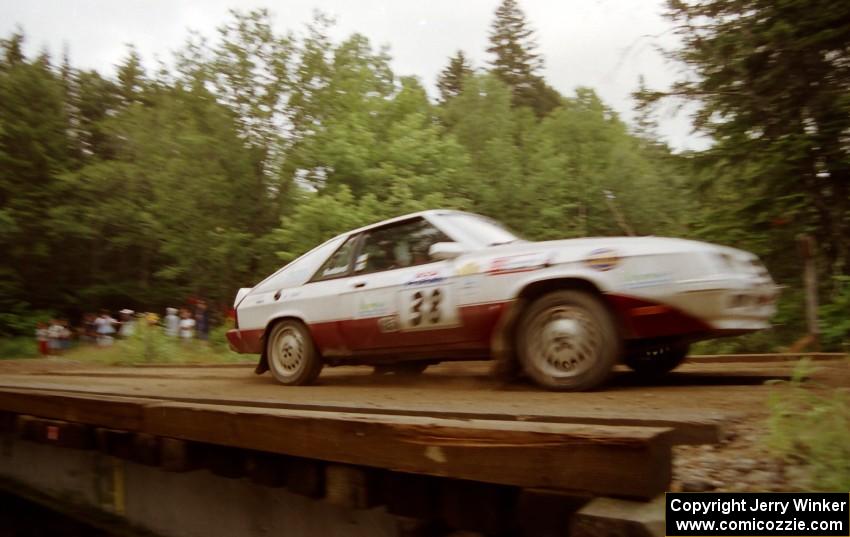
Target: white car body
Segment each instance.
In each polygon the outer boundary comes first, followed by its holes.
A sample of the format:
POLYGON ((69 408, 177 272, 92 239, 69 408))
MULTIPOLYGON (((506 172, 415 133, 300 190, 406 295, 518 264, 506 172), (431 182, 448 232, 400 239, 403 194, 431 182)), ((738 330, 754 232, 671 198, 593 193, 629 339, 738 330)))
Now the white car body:
POLYGON ((395 218, 345 233, 322 244, 252 288, 240 290, 235 303, 238 327, 227 334, 232 348, 238 352, 263 353, 266 330, 279 319, 292 319, 305 323, 324 362, 333 365, 416 359, 485 359, 491 357, 505 339, 523 306, 542 293, 558 288, 579 288, 599 296, 617 320, 620 336, 625 346, 641 341, 696 340, 766 329, 775 310, 776 286, 755 255, 742 250, 689 240, 652 237, 603 237, 534 242, 521 241, 505 232, 507 244, 488 246, 482 240, 500 232, 485 217, 449 210, 431 210, 395 218), (434 226, 448 238, 428 251, 440 259, 406 259, 414 264, 365 273, 369 255, 360 251, 375 232, 413 223, 434 226), (317 270, 345 242, 354 250, 346 270, 316 281, 317 270))

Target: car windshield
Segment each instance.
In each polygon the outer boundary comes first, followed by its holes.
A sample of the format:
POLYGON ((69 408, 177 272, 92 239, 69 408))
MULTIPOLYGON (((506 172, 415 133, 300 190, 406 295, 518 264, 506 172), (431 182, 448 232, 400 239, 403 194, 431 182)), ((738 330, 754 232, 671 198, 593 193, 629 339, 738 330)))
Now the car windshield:
POLYGON ((493 246, 515 242, 523 240, 503 227, 502 225, 488 218, 477 215, 462 213, 450 213, 443 216, 450 222, 452 230, 458 235, 460 235, 467 241, 483 247, 486 246, 493 246))

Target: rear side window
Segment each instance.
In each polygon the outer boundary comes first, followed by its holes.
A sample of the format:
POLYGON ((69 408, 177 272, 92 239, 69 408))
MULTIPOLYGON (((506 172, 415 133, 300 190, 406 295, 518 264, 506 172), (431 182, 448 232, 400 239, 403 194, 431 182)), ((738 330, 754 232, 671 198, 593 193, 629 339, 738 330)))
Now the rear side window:
POLYGON ((255 286, 254 291, 263 292, 294 287, 302 285, 310 279, 331 253, 335 252, 344 241, 343 237, 337 237, 317 247, 288 264, 255 286))
POLYGON ((345 276, 348 274, 352 256, 357 240, 357 236, 350 236, 337 251, 333 253, 319 269, 313 277, 312 281, 326 280, 345 276))

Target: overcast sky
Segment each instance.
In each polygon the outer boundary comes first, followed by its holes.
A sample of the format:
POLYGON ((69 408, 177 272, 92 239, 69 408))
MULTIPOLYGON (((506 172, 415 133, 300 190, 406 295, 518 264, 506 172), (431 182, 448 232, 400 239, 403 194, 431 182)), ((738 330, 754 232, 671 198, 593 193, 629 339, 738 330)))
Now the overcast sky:
MULTIPOLYGON (((190 28, 212 38, 215 28, 228 19, 228 9, 270 8, 278 31, 301 30, 317 8, 336 18, 335 38, 341 39, 356 31, 365 35, 376 45, 389 45, 396 74, 418 76, 433 94, 436 77, 452 53, 461 48, 479 68, 487 63, 487 35, 499 0, 57 0, 0 0, 0 36, 8 37, 19 25, 28 37, 27 51, 34 54, 45 48, 58 57, 66 44, 74 65, 112 75, 115 66, 126 54, 126 44, 133 43, 150 67, 155 56, 167 60, 182 44, 190 28)), ((674 47, 677 41, 668 22, 661 16, 663 0, 519 0, 536 33, 539 49, 545 60, 545 79, 563 94, 570 95, 577 86, 590 86, 627 121, 632 117, 633 102, 629 94, 637 87, 639 75, 644 75, 650 87, 665 88, 677 77, 677 67, 662 58, 656 47, 674 47)), ((705 140, 691 134, 690 122, 684 112, 675 113, 675 107, 669 104, 661 112, 661 133, 677 149, 706 147, 705 140)))

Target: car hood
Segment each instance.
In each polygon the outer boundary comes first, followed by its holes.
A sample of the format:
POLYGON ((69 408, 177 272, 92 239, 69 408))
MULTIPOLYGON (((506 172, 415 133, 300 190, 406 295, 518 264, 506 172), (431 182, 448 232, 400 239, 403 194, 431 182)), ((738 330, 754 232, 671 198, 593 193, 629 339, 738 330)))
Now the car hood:
POLYGON ((756 258, 753 254, 737 249, 704 242, 684 239, 659 237, 595 237, 532 242, 525 241, 490 247, 474 252, 473 257, 484 257, 541 254, 555 255, 556 259, 550 261, 565 262, 584 259, 593 255, 609 255, 619 257, 661 255, 679 253, 720 252, 740 258, 756 258))

